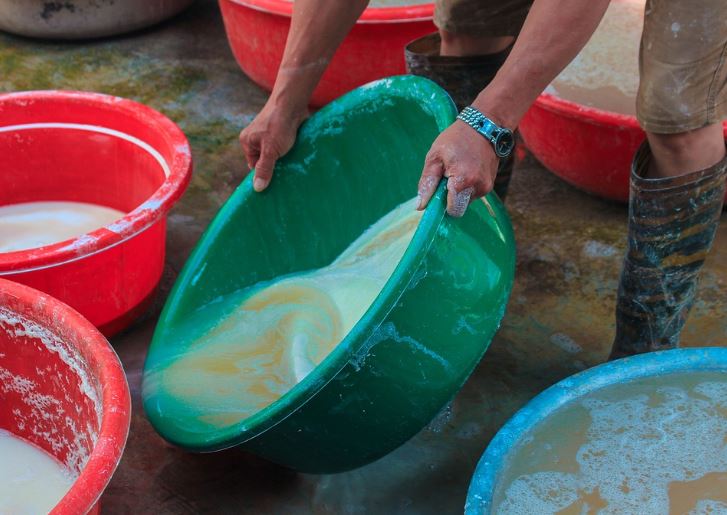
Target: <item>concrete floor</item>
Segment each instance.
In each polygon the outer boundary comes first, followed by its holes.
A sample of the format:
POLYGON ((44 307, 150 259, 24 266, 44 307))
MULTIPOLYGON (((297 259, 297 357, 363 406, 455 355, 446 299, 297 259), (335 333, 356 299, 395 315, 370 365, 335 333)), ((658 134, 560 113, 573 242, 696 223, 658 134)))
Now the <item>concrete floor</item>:
MULTIPOLYGON (((544 388, 562 378, 605 360, 614 329, 613 312, 620 261, 625 245, 626 208, 585 195, 552 176, 533 159, 528 157, 515 172, 507 204, 515 226, 518 243, 517 278, 507 315, 486 356, 458 397, 423 431, 392 454, 362 469, 329 477, 296 474, 234 449, 210 455, 192 455, 171 447, 155 434, 143 415, 139 394, 143 361, 163 299, 205 225, 246 173, 236 135, 263 106, 267 94, 247 79, 238 68, 228 47, 215 1, 199 0, 188 12, 161 26, 131 36, 82 44, 45 43, 0 35, 0 91, 39 89, 82 89, 120 95, 141 101, 167 114, 184 129, 194 149, 195 173, 187 194, 169 216, 168 261, 158 302, 150 314, 112 341, 126 368, 132 393, 134 413, 126 454, 103 499, 104 514, 222 513, 409 514, 461 513, 473 467, 496 431, 520 406, 544 388)), ((723 224, 704 273, 699 297, 683 337, 684 346, 724 345, 727 331, 727 224, 723 224)))

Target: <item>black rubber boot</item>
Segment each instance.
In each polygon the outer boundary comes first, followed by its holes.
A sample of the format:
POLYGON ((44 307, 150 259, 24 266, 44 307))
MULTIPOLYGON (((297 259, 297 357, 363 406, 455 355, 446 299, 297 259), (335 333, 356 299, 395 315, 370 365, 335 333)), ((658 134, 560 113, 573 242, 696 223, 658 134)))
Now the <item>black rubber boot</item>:
MULTIPOLYGON (((510 48, 494 54, 456 57, 440 55, 441 38, 437 32, 415 40, 407 45, 405 52, 406 65, 408 73, 429 78, 447 91, 454 101, 459 111, 473 102, 476 97, 492 80, 509 54, 510 48)), ((509 185, 514 163, 514 152, 507 158, 500 161, 494 189, 498 196, 504 200, 509 185)))
POLYGON ((727 178, 727 158, 707 169, 674 178, 644 179, 652 157, 646 141, 636 153, 632 166, 629 214, 628 245, 619 287, 616 314, 617 329, 610 359, 646 352, 674 348, 679 345, 680 334, 693 303, 700 271, 713 242, 722 210, 727 178))

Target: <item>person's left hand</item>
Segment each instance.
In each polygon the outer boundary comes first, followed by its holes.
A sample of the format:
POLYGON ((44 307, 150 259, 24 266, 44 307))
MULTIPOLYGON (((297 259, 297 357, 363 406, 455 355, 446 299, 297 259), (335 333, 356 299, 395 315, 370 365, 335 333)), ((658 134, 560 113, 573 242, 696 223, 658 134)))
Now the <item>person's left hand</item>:
POLYGON ((437 137, 427 155, 419 185, 419 201, 417 209, 423 210, 431 199, 442 177, 448 177, 447 213, 455 217, 463 216, 470 202, 487 194, 492 190, 497 172, 499 161, 491 144, 464 122, 457 120, 437 137))

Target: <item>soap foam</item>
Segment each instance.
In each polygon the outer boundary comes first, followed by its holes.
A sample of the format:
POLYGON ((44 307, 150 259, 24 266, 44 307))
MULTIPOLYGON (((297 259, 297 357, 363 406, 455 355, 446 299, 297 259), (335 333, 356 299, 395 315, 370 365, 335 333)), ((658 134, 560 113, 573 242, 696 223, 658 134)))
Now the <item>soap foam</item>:
POLYGON ((498 484, 493 505, 497 514, 548 513, 596 513, 603 514, 644 513, 704 513, 727 502, 727 383, 720 373, 702 373, 698 377, 674 376, 607 388, 580 401, 564 407, 538 426, 516 450, 498 484))
POLYGON ((348 334, 374 301, 401 259, 423 214, 415 210, 415 198, 386 215, 357 239, 331 264, 320 269, 279 278, 237 293, 196 312, 178 333, 193 335, 190 341, 176 346, 145 375, 144 397, 167 415, 186 420, 202 429, 210 427, 225 427, 242 421, 275 401, 308 376, 348 334), (221 313, 225 306, 236 306, 232 312, 221 313))
POLYGON ((715 515, 727 513, 727 503, 709 500, 703 500, 699 501, 695 509, 690 512, 689 511, 689 515, 715 515))

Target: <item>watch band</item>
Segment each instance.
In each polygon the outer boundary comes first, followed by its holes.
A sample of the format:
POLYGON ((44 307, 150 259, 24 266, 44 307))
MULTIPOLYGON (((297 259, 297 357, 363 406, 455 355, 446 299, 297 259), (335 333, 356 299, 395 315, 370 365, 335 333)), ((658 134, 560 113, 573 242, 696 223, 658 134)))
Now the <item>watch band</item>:
POLYGON ((469 106, 464 108, 457 118, 467 124, 479 133, 493 145, 496 155, 501 158, 509 156, 513 149, 514 145, 514 139, 512 133, 509 129, 500 127, 496 123, 472 106, 469 106))

